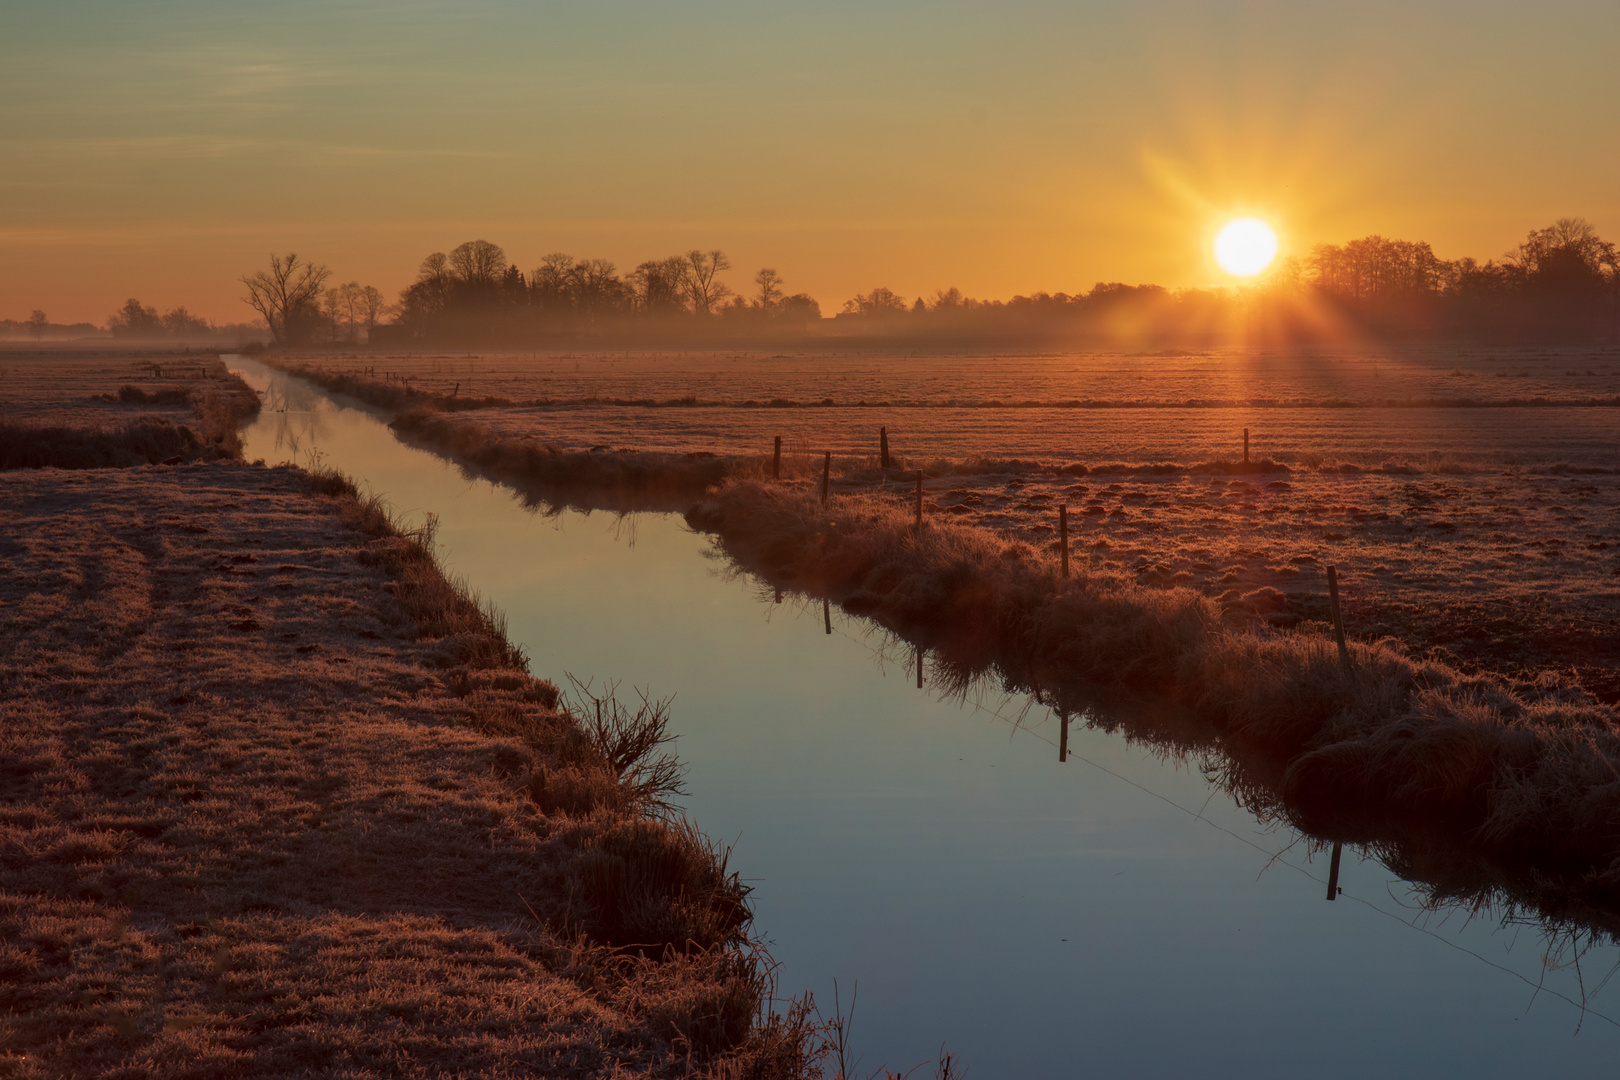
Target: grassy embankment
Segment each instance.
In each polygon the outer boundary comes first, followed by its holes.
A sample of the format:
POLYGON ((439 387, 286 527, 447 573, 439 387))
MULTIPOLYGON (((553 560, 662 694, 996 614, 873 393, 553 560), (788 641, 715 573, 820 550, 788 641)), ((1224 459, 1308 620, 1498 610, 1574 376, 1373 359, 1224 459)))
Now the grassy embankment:
MULTIPOLYGON (((1235 621, 1213 599, 1188 588, 1146 586, 1121 574, 1083 572, 1062 581, 1050 551, 935 517, 919 529, 894 499, 859 492, 863 476, 841 476, 832 506, 822 507, 807 475, 780 486, 761 481, 761 459, 729 461, 729 481, 706 494, 686 515, 743 568, 777 587, 838 603, 935 652, 945 685, 962 689, 989 671, 1070 713, 1183 753, 1194 753, 1258 813, 1284 817, 1316 836, 1363 843, 1441 898, 1485 902, 1502 897, 1611 931, 1620 925, 1620 726, 1614 710, 1556 674, 1531 682, 1464 673, 1445 664, 1412 659, 1395 641, 1354 643, 1349 674, 1319 624, 1281 630, 1235 621)), ((547 484, 546 472, 527 469, 533 446, 489 437, 477 424, 445 417, 419 399, 395 428, 515 486, 547 484)))
POLYGON ((404 534, 340 477, 221 463, 99 471, 15 470, 0 474, 0 610, 0 1066, 16 1076, 545 1075, 800 1075, 813 1039, 802 1010, 768 1016, 769 968, 748 938, 747 891, 712 844, 658 805, 674 774, 656 752, 666 717, 656 703, 631 711, 610 700, 578 717, 558 707, 555 688, 531 677, 496 616, 436 567, 429 533, 404 534))

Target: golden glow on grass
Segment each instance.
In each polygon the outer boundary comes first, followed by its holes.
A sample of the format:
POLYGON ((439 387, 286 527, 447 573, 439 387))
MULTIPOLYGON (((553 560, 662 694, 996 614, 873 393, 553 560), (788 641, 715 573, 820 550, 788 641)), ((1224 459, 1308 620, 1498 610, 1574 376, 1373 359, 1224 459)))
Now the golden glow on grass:
POLYGON ((1279 248, 1279 242, 1275 231, 1265 222, 1255 217, 1242 217, 1230 221, 1221 227, 1214 239, 1213 252, 1216 263, 1228 273, 1238 277, 1251 277, 1265 270, 1276 258, 1279 248))

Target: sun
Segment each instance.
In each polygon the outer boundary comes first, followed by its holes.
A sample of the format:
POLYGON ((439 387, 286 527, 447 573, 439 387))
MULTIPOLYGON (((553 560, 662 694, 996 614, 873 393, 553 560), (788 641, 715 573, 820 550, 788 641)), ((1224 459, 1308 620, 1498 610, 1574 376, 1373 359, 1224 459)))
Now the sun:
POLYGON ((1265 222, 1255 217, 1239 217, 1224 224, 1214 238, 1213 249, 1215 261, 1225 272, 1238 277, 1251 277, 1265 270, 1274 261, 1279 249, 1279 242, 1276 232, 1265 222))

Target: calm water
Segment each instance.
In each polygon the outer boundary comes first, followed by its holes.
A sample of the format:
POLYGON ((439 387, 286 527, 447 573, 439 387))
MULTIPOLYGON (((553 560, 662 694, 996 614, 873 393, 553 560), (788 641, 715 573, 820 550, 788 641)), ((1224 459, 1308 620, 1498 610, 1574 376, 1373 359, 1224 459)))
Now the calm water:
POLYGON ((1346 854, 1339 901, 1324 901, 1327 862, 1286 829, 1264 829, 1194 771, 1093 731, 1073 730, 1068 763, 1057 761, 1055 719, 1020 700, 947 701, 917 689, 909 658, 861 621, 834 611, 832 636, 824 635, 821 609, 774 603, 753 581, 733 578, 677 516, 536 515, 510 493, 396 441, 379 419, 241 358, 230 362, 285 411, 264 411, 246 432, 248 459, 309 463, 313 454, 382 494, 406 517, 438 513, 444 560, 509 614, 511 636, 527 648, 535 673, 563 683, 563 672, 673 696, 679 755, 689 765, 687 809, 709 834, 734 845, 733 863, 755 887, 756 928, 771 940, 785 994, 813 990, 824 1007, 859 983, 854 1033, 865 1071, 932 1059, 941 1043, 963 1056, 976 1080, 1013 1076, 1609 1076, 1620 1051, 1620 985, 1591 992, 1620 961, 1616 949, 1553 956, 1537 928, 1419 911, 1411 889, 1379 864, 1346 854))

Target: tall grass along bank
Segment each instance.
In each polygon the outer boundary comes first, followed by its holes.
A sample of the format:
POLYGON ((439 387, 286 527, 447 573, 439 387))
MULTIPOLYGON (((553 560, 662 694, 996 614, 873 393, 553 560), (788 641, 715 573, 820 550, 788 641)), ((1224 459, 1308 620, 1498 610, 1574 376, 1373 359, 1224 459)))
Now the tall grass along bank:
POLYGON ((1210 767, 1227 770, 1227 786, 1260 812, 1282 815, 1315 835, 1374 845, 1400 845, 1408 862, 1454 861, 1443 889, 1466 892, 1470 872, 1553 914, 1582 913, 1613 930, 1620 922, 1620 850, 1620 731, 1615 711, 1555 675, 1518 683, 1412 659, 1395 642, 1351 643, 1349 671, 1320 627, 1283 630, 1234 624, 1210 598, 1184 588, 1148 588, 1114 574, 1086 573, 1063 580, 1049 552, 936 518, 917 527, 909 508, 872 496, 844 496, 825 506, 807 493, 744 481, 726 486, 686 514, 739 566, 777 586, 839 603, 932 651, 945 684, 962 690, 988 672, 1035 693, 1053 707, 1170 747, 1215 749, 1210 767))

